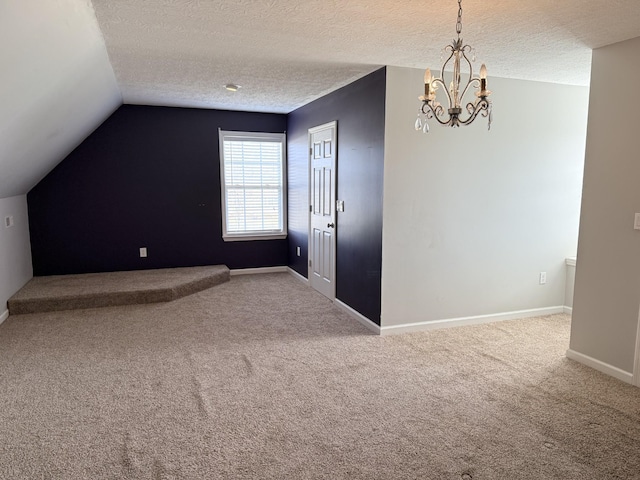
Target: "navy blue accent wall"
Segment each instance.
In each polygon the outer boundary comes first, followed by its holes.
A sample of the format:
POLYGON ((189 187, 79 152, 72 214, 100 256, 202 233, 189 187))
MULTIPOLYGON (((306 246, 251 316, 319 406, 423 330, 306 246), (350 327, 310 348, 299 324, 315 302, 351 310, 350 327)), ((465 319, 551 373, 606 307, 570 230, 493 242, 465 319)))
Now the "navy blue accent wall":
POLYGON ((303 276, 307 277, 308 247, 308 213, 309 209, 308 188, 309 181, 308 160, 308 129, 334 120, 338 121, 337 198, 345 201, 345 211, 337 213, 336 240, 336 297, 374 322, 380 325, 381 298, 382 228, 386 70, 383 68, 363 78, 290 113, 288 117, 288 178, 289 266, 303 276), (301 249, 301 257, 295 255, 298 245, 301 249))
POLYGON ((29 216, 34 275, 47 275, 222 264, 235 268, 287 265, 287 240, 223 242, 222 237, 218 128, 229 130, 280 132, 286 131, 287 115, 160 107, 123 105, 28 194, 29 216), (139 258, 139 247, 148 247, 148 258, 139 258))

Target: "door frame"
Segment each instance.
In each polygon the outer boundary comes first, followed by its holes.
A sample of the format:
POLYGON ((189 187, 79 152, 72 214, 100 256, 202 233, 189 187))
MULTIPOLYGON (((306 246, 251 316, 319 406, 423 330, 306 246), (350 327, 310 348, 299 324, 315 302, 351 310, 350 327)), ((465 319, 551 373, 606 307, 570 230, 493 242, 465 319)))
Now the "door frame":
POLYGON ((338 174, 338 122, 335 120, 308 129, 308 148, 307 152, 308 162, 308 225, 308 245, 307 276, 310 286, 312 286, 311 280, 313 272, 310 262, 313 257, 312 244, 312 223, 311 219, 312 215, 312 184, 313 180, 312 161, 313 148, 312 141, 312 135, 317 132, 329 128, 334 128, 335 136, 334 140, 335 144, 335 168, 333 173, 335 180, 335 187, 333 193, 332 207, 334 214, 334 233, 332 236, 332 244, 333 254, 331 264, 332 277, 330 295, 328 298, 333 302, 336 298, 336 279, 337 235, 338 226, 336 205, 338 174))
POLYGON ((636 336, 636 345, 633 377, 633 381, 636 387, 640 387, 640 312, 639 312, 637 329, 636 336))

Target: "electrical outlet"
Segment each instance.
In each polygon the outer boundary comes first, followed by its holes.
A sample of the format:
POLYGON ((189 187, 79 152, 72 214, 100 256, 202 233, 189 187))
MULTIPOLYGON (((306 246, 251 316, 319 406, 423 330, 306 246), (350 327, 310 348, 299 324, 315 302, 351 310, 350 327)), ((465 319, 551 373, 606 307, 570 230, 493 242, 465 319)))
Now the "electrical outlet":
POLYGON ((146 258, 147 256, 147 248, 145 247, 140 247, 139 252, 141 258, 146 258))
POLYGON ((547 280, 547 273, 545 272, 540 272, 539 277, 539 284, 542 285, 546 284, 547 280))
POLYGON ((636 230, 640 230, 640 213, 635 213, 634 229, 636 230))
POLYGON ((296 253, 299 258, 301 255, 301 248, 302 247, 298 246, 296 248, 296 253))
POLYGON ((5 217, 5 226, 6 228, 13 227, 14 225, 14 217, 11 215, 5 217))

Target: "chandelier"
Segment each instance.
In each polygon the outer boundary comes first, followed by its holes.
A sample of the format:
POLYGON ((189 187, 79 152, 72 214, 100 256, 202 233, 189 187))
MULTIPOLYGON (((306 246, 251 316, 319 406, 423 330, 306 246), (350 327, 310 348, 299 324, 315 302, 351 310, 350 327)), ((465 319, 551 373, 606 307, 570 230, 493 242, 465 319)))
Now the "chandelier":
POLYGON ((417 131, 429 132, 428 119, 434 119, 439 123, 446 126, 457 127, 471 124, 479 114, 488 118, 488 129, 490 130, 492 119, 492 110, 491 103, 488 97, 491 93, 487 88, 487 72, 484 63, 480 69, 479 76, 474 76, 472 63, 475 59, 474 49, 469 45, 464 45, 461 37, 462 25, 462 0, 458 0, 458 14, 456 26, 457 38, 443 49, 443 56, 448 55, 442 66, 439 77, 433 77, 430 69, 426 70, 424 78, 425 87, 424 94, 419 97, 422 103, 419 108, 415 127, 417 131), (463 116, 462 105, 470 89, 476 87, 475 96, 466 105, 466 112, 463 116), (436 93, 440 86, 444 92, 440 97, 445 99, 448 105, 447 110, 436 98, 436 93), (445 82, 445 70, 450 69, 452 63, 451 79, 448 88, 445 82), (468 72, 462 73, 461 67, 468 66, 468 72), (464 76, 466 84, 460 84, 464 76), (471 54, 471 61, 467 56, 471 54))

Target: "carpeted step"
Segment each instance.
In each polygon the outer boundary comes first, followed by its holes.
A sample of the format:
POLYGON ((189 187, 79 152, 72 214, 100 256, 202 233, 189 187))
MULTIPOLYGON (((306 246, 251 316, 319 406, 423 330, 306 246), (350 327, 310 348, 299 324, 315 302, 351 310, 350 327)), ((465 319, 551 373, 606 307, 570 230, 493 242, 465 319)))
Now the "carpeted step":
POLYGON ((176 268, 133 271, 35 277, 6 302, 11 315, 43 312, 162 302, 170 301, 229 281, 230 275, 229 269, 223 265, 213 266, 176 268))

